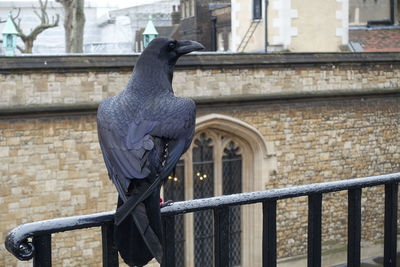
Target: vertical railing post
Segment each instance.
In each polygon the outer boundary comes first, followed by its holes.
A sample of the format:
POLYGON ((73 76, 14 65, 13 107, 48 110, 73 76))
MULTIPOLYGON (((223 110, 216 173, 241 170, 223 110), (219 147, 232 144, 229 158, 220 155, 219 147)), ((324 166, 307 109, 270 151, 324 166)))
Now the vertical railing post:
POLYGON ((101 226, 102 238, 102 249, 103 267, 118 267, 119 265, 118 256, 118 252, 115 246, 114 241, 114 224, 112 223, 108 223, 101 226))
POLYGON ((229 237, 230 233, 229 216, 229 207, 221 208, 214 209, 214 231, 215 235, 214 242, 214 255, 215 267, 229 267, 229 237))
POLYGON ((308 196, 308 259, 307 264, 308 262, 308 267, 317 267, 321 266, 321 223, 322 201, 322 194, 314 194, 308 196))
POLYGON ((398 199, 398 183, 385 184, 385 204, 384 227, 384 267, 392 267, 396 266, 396 261, 397 239, 397 221, 398 199))
POLYGON ((51 259, 51 234, 45 234, 41 235, 35 236, 33 238, 34 253, 33 264, 34 267, 50 267, 52 266, 51 259))
POLYGON ((175 216, 173 215, 171 216, 164 216, 162 217, 163 227, 163 257, 161 266, 164 267, 175 267, 176 263, 175 254, 175 216))
POLYGON ((350 189, 348 192, 348 237, 347 260, 347 266, 352 267, 360 267, 361 253, 360 255, 361 232, 361 195, 362 191, 360 187, 355 189, 350 189))
POLYGON ((277 253, 276 246, 276 206, 277 200, 269 200, 263 202, 263 239, 262 243, 263 249, 263 256, 262 267, 276 267, 277 262, 276 259, 277 258, 276 251, 277 253))

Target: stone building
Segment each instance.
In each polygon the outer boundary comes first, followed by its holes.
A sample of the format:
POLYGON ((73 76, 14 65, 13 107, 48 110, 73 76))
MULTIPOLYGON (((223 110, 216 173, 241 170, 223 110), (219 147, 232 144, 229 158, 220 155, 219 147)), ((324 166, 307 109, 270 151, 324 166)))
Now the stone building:
POLYGON ((279 51, 304 52, 334 52, 351 50, 356 52, 369 51, 398 51, 399 13, 399 2, 392 0, 383 1, 355 0, 331 0, 322 2, 311 0, 305 2, 296 0, 272 0, 268 1, 258 0, 231 0, 232 30, 232 50, 240 52, 259 51, 266 51, 270 52, 279 51), (382 26, 387 27, 388 33, 383 36, 379 34, 382 26), (367 44, 368 40, 372 40, 379 44, 374 48, 367 44), (359 38, 361 33, 363 38, 359 38), (363 45, 367 48, 362 49, 363 45))
POLYGON ((350 51, 361 52, 396 52, 400 51, 400 18, 399 14, 400 8, 400 2, 392 0, 388 1, 367 1, 351 0, 349 6, 349 47, 350 51))
POLYGON ((310 0, 306 2, 295 0, 273 0, 269 1, 255 0, 251 1, 247 0, 232 0, 232 46, 234 51, 273 51, 288 50, 292 52, 316 52, 323 51, 327 52, 340 51, 340 47, 348 44, 348 0, 331 0, 322 2, 317 0, 310 0))
MULTIPOLYGON (((177 95, 193 98, 197 104, 196 134, 192 146, 179 163, 176 174, 165 184, 164 197, 180 200, 249 191, 290 187, 290 186, 400 172, 400 97, 400 58, 398 53, 340 54, 206 54, 186 55, 179 61, 175 71, 173 87, 177 95)), ((115 210, 117 194, 107 175, 97 140, 96 119, 97 104, 104 98, 115 95, 125 87, 137 56, 133 55, 106 56, 61 56, 1 58, 0 63, 0 171, 0 240, 4 240, 8 231, 23 223, 61 217, 115 210)), ((307 198, 301 197, 288 200, 279 200, 277 204, 277 242, 279 262, 283 267, 304 265, 307 242, 307 198)), ((345 250, 347 235, 347 192, 324 194, 322 213, 323 266, 339 264, 346 262, 345 250)), ((99 227, 52 235, 53 265, 58 266, 99 266, 101 259, 101 237, 99 227)), ((261 266, 261 243, 262 213, 260 205, 247 205, 235 210, 233 262, 242 266, 261 266)), ((212 258, 209 253, 209 242, 213 239, 209 216, 205 213, 187 214, 176 221, 183 230, 177 248, 179 261, 193 267, 195 261, 206 265, 212 258)), ((362 259, 382 254, 383 223, 383 187, 362 189, 362 259)), ((0 249, 0 266, 31 266, 19 262, 6 251, 2 242, 0 249)))
POLYGON ((198 41, 204 45, 206 51, 214 51, 218 50, 217 38, 218 34, 217 30, 219 27, 221 35, 224 32, 218 19, 218 17, 223 18, 223 22, 229 24, 226 26, 230 27, 230 18, 225 17, 226 11, 219 15, 216 10, 225 7, 230 6, 230 1, 224 0, 181 0, 180 3, 182 18, 180 24, 181 24, 179 33, 181 39, 186 39, 198 41), (220 26, 217 28, 217 20, 220 26))
POLYGON ((313 0, 308 2, 293 0, 281 1, 243 0, 221 1, 197 0, 181 0, 182 18, 181 22, 180 35, 181 39, 190 39, 198 41, 204 44, 208 51, 261 52, 288 51, 299 52, 340 51, 342 46, 348 46, 348 0, 341 1, 331 0, 323 3, 313 0), (326 23, 319 23, 322 19, 326 23))
POLYGON ((398 7, 399 4, 398 1, 391 0, 385 1, 373 1, 353 0, 349 0, 349 25, 388 25, 399 24, 398 7))
MULTIPOLYGON (((298 0, 272 0, 268 1, 258 0, 155 0, 146 4, 132 3, 131 7, 119 8, 113 3, 106 5, 93 1, 86 1, 85 11, 86 19, 84 42, 84 53, 128 53, 141 51, 140 37, 137 40, 137 34, 147 23, 148 15, 152 14, 155 26, 163 28, 168 36, 180 39, 189 39, 198 41, 205 45, 207 51, 256 52, 272 52, 279 51, 290 52, 389 51, 400 51, 399 3, 394 0, 381 1, 365 0, 330 0, 322 2, 317 0, 302 1, 298 0), (177 13, 181 14, 180 24, 172 20, 177 13)), ((60 26, 41 33, 36 41, 33 49, 35 54, 55 54, 64 53, 64 30, 62 26, 63 12, 61 5, 50 1, 48 7, 49 16, 61 14, 60 26)), ((12 8, 21 8, 22 20, 21 24, 27 32, 38 22, 33 10, 38 7, 38 1, 0 1, 0 18, 5 18, 12 8)), ((0 24, 0 30, 4 24, 0 24)))
POLYGON ((211 6, 211 19, 212 17, 214 35, 215 43, 214 47, 216 51, 232 51, 231 43, 231 8, 230 4, 216 4, 211 6))

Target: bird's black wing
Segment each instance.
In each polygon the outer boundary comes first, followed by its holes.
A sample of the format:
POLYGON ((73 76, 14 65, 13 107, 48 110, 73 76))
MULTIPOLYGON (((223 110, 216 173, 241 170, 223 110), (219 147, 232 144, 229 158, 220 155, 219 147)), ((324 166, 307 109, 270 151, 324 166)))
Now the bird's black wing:
POLYGON ((154 122, 143 120, 132 120, 128 121, 124 120, 126 111, 113 98, 108 98, 101 103, 98 110, 98 132, 99 142, 102 150, 105 163, 110 177, 114 183, 118 182, 123 191, 127 192, 131 178, 142 179, 148 176, 150 171, 146 165, 149 151, 152 150, 154 145, 148 133, 155 126, 154 122), (115 182, 113 178, 118 179, 115 182))
POLYGON ((128 198, 130 199, 117 209, 115 216, 115 221, 117 225, 123 221, 130 213, 135 208, 137 204, 144 200, 172 171, 182 154, 187 150, 191 143, 193 137, 195 125, 195 104, 191 99, 179 98, 173 98, 172 100, 164 102, 163 105, 157 104, 160 108, 156 114, 149 111, 144 110, 146 120, 150 119, 151 115, 153 119, 157 118, 157 122, 149 133, 152 137, 163 138, 167 140, 168 148, 167 156, 163 166, 158 174, 157 180, 138 198, 134 197, 128 198))
POLYGON ((183 153, 189 148, 194 134, 195 124, 195 104, 192 99, 174 97, 165 103, 159 115, 158 122, 149 133, 152 136, 154 136, 167 139, 168 143, 168 155, 166 159, 166 163, 159 175, 159 176, 164 178, 169 175, 183 153))
MULTIPOLYGON (((169 142, 168 155, 165 166, 159 176, 163 177, 170 173, 182 154, 187 150, 190 145, 194 133, 195 117, 195 104, 191 99, 171 97, 166 99, 160 99, 150 105, 143 105, 144 108, 137 117, 131 120, 125 127, 125 133, 118 132, 118 128, 113 126, 113 124, 110 120, 104 119, 104 113, 108 114, 107 107, 99 106, 98 121, 98 127, 99 141, 102 147, 103 154, 107 168, 111 177, 116 175, 123 188, 127 190, 131 178, 141 179, 146 178, 150 172, 148 158, 148 152, 152 150, 154 145, 152 138, 154 137, 163 138, 169 142)), ((119 118, 112 118, 116 120, 119 118)))

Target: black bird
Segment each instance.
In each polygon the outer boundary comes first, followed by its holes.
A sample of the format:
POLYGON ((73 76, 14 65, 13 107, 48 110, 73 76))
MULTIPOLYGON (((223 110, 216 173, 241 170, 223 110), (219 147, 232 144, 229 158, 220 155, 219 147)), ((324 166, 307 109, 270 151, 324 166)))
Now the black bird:
POLYGON ((193 41, 178 41, 167 38, 155 38, 142 53, 138 59, 126 88, 116 96, 104 99, 100 104, 98 110, 98 134, 104 160, 110 177, 117 189, 119 197, 115 217, 115 240, 121 256, 129 266, 143 266, 154 257, 161 263, 162 259, 160 201, 160 188, 163 181, 173 170, 180 157, 189 147, 193 138, 195 123, 195 104, 191 99, 175 97, 172 87, 172 82, 174 66, 180 56, 204 48, 201 44, 193 41))

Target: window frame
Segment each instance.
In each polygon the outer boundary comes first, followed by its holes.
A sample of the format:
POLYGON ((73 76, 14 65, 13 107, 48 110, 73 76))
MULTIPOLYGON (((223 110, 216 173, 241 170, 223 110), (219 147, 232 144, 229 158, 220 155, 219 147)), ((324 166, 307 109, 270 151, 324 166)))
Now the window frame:
POLYGON ((253 0, 253 10, 252 14, 253 20, 258 20, 262 19, 262 0, 253 0))
MULTIPOLYGON (((242 149, 242 191, 247 192, 264 190, 271 173, 276 173, 277 166, 275 149, 272 142, 266 142, 261 134, 257 129, 245 122, 235 118, 221 114, 213 113, 196 118, 196 137, 202 132, 222 132, 231 138, 242 149)), ((251 205, 244 205, 241 210, 241 266, 257 266, 261 265, 262 253, 262 238, 258 233, 262 231, 262 208, 261 204, 255 204, 251 205)), ((185 258, 185 266, 190 267, 194 266, 194 247, 193 226, 194 224, 193 213, 189 213, 184 215, 185 246, 184 250, 185 258)), ((191 146, 188 150, 180 159, 184 160, 185 168, 185 196, 187 200, 193 199, 193 172, 192 167, 188 168, 185 166, 191 166, 193 142, 191 146)), ((222 195, 222 168, 220 176, 221 183, 215 182, 216 188, 214 191, 216 196, 222 195)), ((218 151, 214 149, 215 153, 221 153, 221 165, 222 159, 223 151, 218 151)), ((213 158, 219 158, 216 154, 213 158)), ((217 179, 216 175, 213 179, 217 179)))

